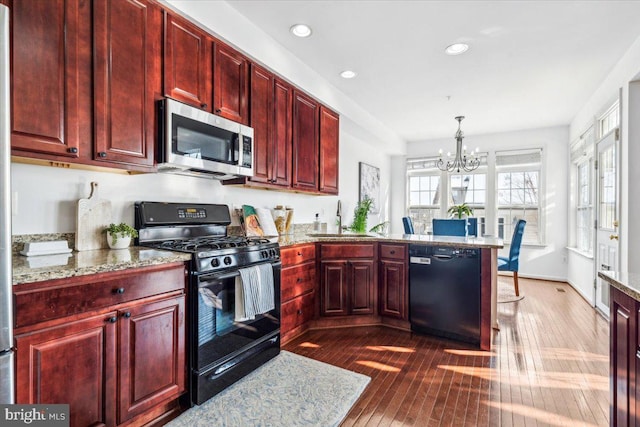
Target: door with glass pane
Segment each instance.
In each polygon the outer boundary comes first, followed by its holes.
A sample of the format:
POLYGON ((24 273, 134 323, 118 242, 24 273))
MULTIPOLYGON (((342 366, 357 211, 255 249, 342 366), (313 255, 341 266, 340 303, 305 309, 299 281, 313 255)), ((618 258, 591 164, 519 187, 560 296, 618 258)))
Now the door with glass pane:
MULTIPOLYGON (((597 219, 595 261, 596 270, 619 270, 619 236, 618 232, 619 204, 618 163, 619 152, 618 141, 619 130, 615 129, 600 140, 597 144, 597 171, 598 183, 596 199, 597 203, 596 215, 597 219)), ((596 282, 595 299, 597 308, 603 311, 606 316, 609 312, 609 285, 597 277, 596 282)))

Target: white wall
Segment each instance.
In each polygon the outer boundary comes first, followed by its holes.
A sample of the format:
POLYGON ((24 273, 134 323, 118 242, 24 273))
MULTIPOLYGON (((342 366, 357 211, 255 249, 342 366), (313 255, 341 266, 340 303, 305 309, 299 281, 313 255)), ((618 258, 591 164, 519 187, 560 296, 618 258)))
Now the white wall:
MULTIPOLYGON (((580 136, 615 98, 620 97, 621 102, 620 175, 620 212, 619 216, 620 256, 620 270, 640 272, 640 223, 634 220, 634 213, 640 211, 640 200, 637 189, 632 183, 640 182, 640 169, 636 166, 640 160, 640 130, 639 126, 640 110, 640 42, 639 37, 590 97, 570 125, 570 141, 574 140, 580 136)), ((582 293, 590 296, 589 300, 593 301, 593 260, 585 258, 581 255, 570 252, 569 257, 568 281, 582 293)))
MULTIPOLYGON (((566 252, 567 238, 567 167, 569 128, 564 126, 548 128, 482 135, 465 135, 465 141, 468 145, 489 153, 489 165, 493 164, 496 150, 543 147, 544 177, 542 192, 542 203, 544 211, 544 229, 546 244, 542 246, 523 245, 521 255, 520 276, 556 280, 567 280, 567 256, 566 252)), ((392 231, 402 233, 401 217, 406 213, 406 192, 404 188, 406 177, 404 158, 396 155, 392 160, 392 173, 391 178, 394 190, 391 200, 391 211, 392 231), (400 187, 402 181, 402 191, 398 191, 400 187)), ((438 149, 455 150, 454 128, 451 138, 418 142, 407 143, 407 158, 437 155, 438 149)), ((490 191, 495 178, 490 167, 488 178, 490 191)), ((507 256, 508 246, 500 253, 507 256)), ((488 227, 487 233, 494 232, 488 227)))
POLYGON ((12 189, 16 203, 12 217, 12 234, 29 234, 75 232, 77 199, 89 197, 90 181, 99 182, 99 196, 112 202, 113 222, 123 221, 133 225, 133 201, 165 201, 227 204, 231 207, 244 204, 272 208, 279 204, 292 206, 294 210, 294 223, 312 223, 316 213, 320 213, 322 220, 335 228, 335 216, 338 198, 343 202, 343 224, 351 224, 353 211, 358 200, 359 170, 358 163, 362 161, 381 169, 381 201, 383 206, 380 215, 370 217, 368 225, 372 226, 388 218, 390 161, 387 155, 371 148, 368 144, 341 131, 340 152, 340 173, 339 196, 319 196, 267 190, 252 189, 235 186, 223 186, 220 182, 210 179, 163 174, 128 175, 12 163, 12 189))

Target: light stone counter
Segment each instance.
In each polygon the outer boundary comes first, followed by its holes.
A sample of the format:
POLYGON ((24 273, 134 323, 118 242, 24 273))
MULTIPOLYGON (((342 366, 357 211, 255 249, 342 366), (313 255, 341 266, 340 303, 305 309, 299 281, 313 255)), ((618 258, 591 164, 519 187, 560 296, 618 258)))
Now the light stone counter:
POLYGON ((375 242, 392 243, 419 244, 443 246, 471 248, 486 248, 497 249, 502 248, 504 244, 502 239, 483 237, 478 238, 474 237, 419 235, 393 234, 386 235, 370 234, 366 236, 345 234, 339 237, 334 236, 326 237, 322 237, 316 236, 312 233, 307 234, 299 233, 301 234, 285 235, 274 239, 283 247, 299 244, 307 243, 326 242, 336 243, 337 242, 356 242, 360 243, 375 242))
POLYGON ((70 277, 122 270, 140 267, 187 261, 191 259, 191 254, 151 249, 142 247, 128 247, 130 248, 117 250, 103 249, 90 251, 74 252, 68 254, 27 257, 15 254, 12 259, 13 269, 13 284, 16 285, 70 277))
POLYGON ((640 301, 640 274, 636 273, 605 271, 599 271, 598 276, 619 290, 636 300, 640 301))

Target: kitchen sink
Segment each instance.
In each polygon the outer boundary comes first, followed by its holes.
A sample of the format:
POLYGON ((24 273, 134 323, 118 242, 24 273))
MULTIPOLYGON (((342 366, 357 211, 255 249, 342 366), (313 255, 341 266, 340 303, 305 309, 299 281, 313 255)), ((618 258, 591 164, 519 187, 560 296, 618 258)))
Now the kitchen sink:
POLYGON ((355 238, 353 237, 362 238, 374 238, 378 236, 362 233, 344 233, 340 234, 336 233, 309 233, 308 236, 322 238, 355 238))

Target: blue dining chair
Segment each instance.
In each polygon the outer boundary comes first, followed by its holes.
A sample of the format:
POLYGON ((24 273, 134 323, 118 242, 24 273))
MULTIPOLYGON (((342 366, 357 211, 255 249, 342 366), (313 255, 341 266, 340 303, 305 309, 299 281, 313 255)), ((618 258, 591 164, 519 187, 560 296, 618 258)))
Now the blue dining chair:
POLYGON ((415 234, 414 231, 412 220, 410 217, 404 217, 402 218, 404 229, 404 233, 407 234, 415 234))
POLYGON ((467 236, 467 219, 435 219, 435 217, 432 221, 433 231, 433 235, 461 236, 467 236))
POLYGON ((477 228, 478 220, 477 218, 473 218, 469 217, 471 218, 467 218, 467 235, 469 236, 473 236, 477 237, 478 235, 477 228))
POLYGON ((514 286, 516 296, 519 296, 518 274, 519 264, 519 256, 526 220, 520 219, 515 226, 512 238, 508 257, 498 257, 498 271, 509 271, 513 272, 514 286))

